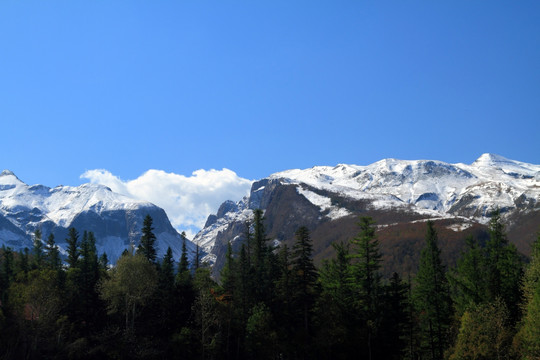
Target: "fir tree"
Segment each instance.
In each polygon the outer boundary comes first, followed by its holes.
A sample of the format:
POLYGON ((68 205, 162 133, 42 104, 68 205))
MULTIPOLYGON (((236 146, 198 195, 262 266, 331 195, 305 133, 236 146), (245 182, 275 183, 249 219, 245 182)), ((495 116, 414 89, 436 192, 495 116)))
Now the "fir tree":
POLYGON ((430 358, 439 360, 443 359, 443 353, 448 344, 448 332, 451 316, 451 304, 449 296, 449 290, 445 275, 445 270, 440 258, 440 251, 438 247, 438 237, 432 221, 427 221, 426 245, 421 251, 419 268, 416 278, 416 286, 413 294, 416 307, 419 313, 420 329, 423 341, 422 346, 430 358))
POLYGON ((457 263, 457 267, 448 275, 448 277, 453 288, 453 299, 459 316, 472 305, 476 305, 487 300, 486 277, 486 261, 484 253, 477 240, 471 235, 466 238, 466 251, 461 256, 457 263))
POLYGON ((104 252, 99 258, 99 266, 101 270, 107 270, 109 261, 106 252, 104 252))
POLYGON ((187 250, 186 243, 186 236, 185 232, 181 232, 182 242, 182 249, 181 256, 179 261, 177 277, 177 282, 186 282, 190 276, 189 267, 189 263, 187 250))
POLYGON ((141 254, 151 263, 155 263, 157 256, 155 245, 156 237, 153 231, 153 220, 150 215, 146 215, 143 223, 142 234, 137 252, 141 254))
POLYGON ((499 210, 496 210, 492 215, 489 225, 489 229, 490 239, 486 245, 487 255, 487 285, 488 301, 493 302, 499 297, 504 301, 506 306, 510 312, 510 316, 513 322, 516 322, 519 316, 519 304, 521 297, 521 292, 520 285, 522 277, 522 264, 515 245, 509 243, 506 236, 505 227, 501 219, 499 210))
POLYGON ((35 268, 39 269, 42 267, 43 263, 43 259, 44 255, 43 252, 42 233, 40 229, 36 229, 34 233, 33 248, 34 261, 33 268, 35 268))
POLYGON ((160 271, 161 276, 163 284, 168 288, 172 289, 174 285, 174 262, 172 250, 170 247, 168 247, 161 264, 160 271))
POLYGON ((17 272, 22 274, 23 278, 26 279, 27 277, 28 271, 30 270, 29 263, 29 250, 26 246, 23 250, 19 251, 18 255, 17 268, 17 272))
POLYGON ((79 234, 75 228, 71 227, 68 231, 68 237, 66 241, 68 245, 67 250, 68 255, 67 262, 70 268, 75 268, 78 264, 80 253, 78 247, 78 240, 79 234))
POLYGON ((51 269, 60 271, 62 266, 59 249, 55 242, 55 238, 52 232, 48 237, 46 247, 47 254, 46 257, 47 266, 51 269))
POLYGON ((352 260, 350 270, 355 290, 356 301, 355 302, 357 308, 359 309, 367 330, 367 340, 368 359, 372 359, 372 348, 373 340, 378 330, 380 319, 380 307, 382 295, 381 276, 379 272, 380 268, 381 256, 379 252, 379 245, 375 235, 374 221, 369 217, 362 217, 359 224, 360 232, 351 242, 354 246, 355 252, 350 255, 352 260))
POLYGON ((292 280, 293 286, 292 293, 296 308, 300 314, 300 322, 295 325, 303 330, 299 343, 301 346, 300 351, 303 359, 307 356, 310 342, 310 333, 313 319, 313 309, 319 290, 317 284, 318 275, 312 259, 313 248, 308 228, 302 225, 295 233, 296 241, 293 247, 292 256, 292 280))

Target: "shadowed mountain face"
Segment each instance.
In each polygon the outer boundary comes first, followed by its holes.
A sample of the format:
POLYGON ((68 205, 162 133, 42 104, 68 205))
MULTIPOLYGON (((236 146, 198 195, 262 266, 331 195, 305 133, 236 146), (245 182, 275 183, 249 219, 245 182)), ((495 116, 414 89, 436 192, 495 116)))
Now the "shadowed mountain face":
POLYGON ((193 239, 209 253, 207 260, 215 262, 215 273, 222 267, 227 243, 231 242, 234 250, 238 250, 245 239, 246 222, 251 220, 253 208, 264 209, 267 233, 270 239, 292 245, 296 229, 304 224, 310 229, 314 243, 314 258, 318 262, 333 255, 332 242, 348 241, 358 233, 357 221, 360 216, 371 216, 378 224, 377 234, 381 245, 386 274, 396 271, 404 273, 415 272, 421 247, 424 241, 425 223, 428 219, 433 220, 438 231, 444 260, 452 265, 463 247, 465 237, 470 233, 483 240, 487 238, 487 225, 492 211, 499 208, 506 223, 510 241, 514 242, 522 253, 528 254, 530 244, 540 226, 540 166, 515 161, 491 154, 484 154, 471 165, 445 163, 437 161, 406 161, 387 159, 367 166, 339 165, 335 167, 316 167, 304 170, 290 170, 274 174, 253 184, 250 195, 237 203, 225 202, 217 215, 210 216, 205 227, 193 239))
MULTIPOLYGON (((86 184, 76 187, 61 186, 50 188, 40 185, 29 186, 17 178, 12 172, 5 171, 0 174, 0 245, 8 246, 16 250, 27 248, 32 249, 33 233, 37 228, 43 232, 43 242, 52 232, 61 252, 65 252, 67 234, 70 227, 76 228, 82 237, 82 231, 93 231, 97 241, 96 245, 99 253, 106 252, 110 261, 115 262, 123 250, 139 243, 144 217, 149 214, 153 219, 154 232, 157 238, 156 245, 160 258, 170 245, 176 259, 180 258, 182 243, 181 237, 171 224, 165 212, 160 208, 148 202, 135 200, 113 192, 108 188, 100 185, 86 184)), ((188 241, 188 249, 193 250, 194 245, 188 241)))

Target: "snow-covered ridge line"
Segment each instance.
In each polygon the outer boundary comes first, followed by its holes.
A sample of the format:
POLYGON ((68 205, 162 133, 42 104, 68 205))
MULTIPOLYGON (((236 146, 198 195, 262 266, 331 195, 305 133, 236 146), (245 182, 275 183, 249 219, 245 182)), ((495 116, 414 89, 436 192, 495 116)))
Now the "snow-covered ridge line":
POLYGON ((464 196, 484 199, 492 207, 512 207, 521 195, 540 200, 540 166, 507 159, 501 156, 490 154, 484 154, 470 165, 462 164, 450 164, 439 161, 427 160, 412 161, 391 159, 385 159, 367 166, 349 165, 341 164, 333 167, 327 166, 317 166, 306 170, 293 169, 273 174, 268 178, 278 180, 285 184, 305 184, 317 189, 333 192, 354 199, 364 199, 382 195, 391 196, 397 200, 379 204, 383 207, 395 207, 407 204, 419 209, 432 210, 446 215, 464 196))
POLYGON ((334 166, 317 166, 307 169, 292 169, 276 173, 255 183, 249 196, 236 204, 236 209, 229 204, 227 211, 215 217, 214 221, 198 233, 194 239, 210 253, 220 232, 224 232, 236 221, 244 221, 248 219, 253 208, 260 207, 265 210, 261 202, 264 197, 268 200, 277 184, 295 186, 296 192, 312 204, 319 208, 321 221, 332 221, 355 213, 349 208, 334 199, 347 199, 351 202, 362 201, 369 210, 383 210, 412 212, 425 218, 417 221, 427 221, 427 219, 460 219, 464 222, 460 225, 452 225, 449 229, 457 231, 470 227, 472 223, 487 223, 492 210, 498 208, 503 211, 503 216, 509 215, 516 210, 525 211, 538 210, 540 202, 540 165, 530 164, 505 158, 495 154, 483 154, 471 164, 452 164, 434 160, 408 160, 384 159, 366 166, 341 164, 334 166))
MULTIPOLYGON (((33 234, 36 229, 40 229, 44 235, 44 242, 49 234, 53 234, 61 252, 66 248, 65 239, 68 227, 74 227, 80 231, 92 231, 96 234, 98 252, 102 253, 106 252, 110 260, 114 262, 124 250, 132 244, 137 245, 140 238, 140 231, 145 215, 151 215, 154 221, 154 232, 157 238, 156 245, 158 256, 162 256, 170 246, 173 251, 174 258, 178 258, 181 253, 182 242, 179 234, 171 225, 167 216, 162 209, 149 202, 135 199, 114 192, 106 186, 95 184, 85 184, 75 187, 62 185, 52 188, 41 185, 27 185, 7 169, 0 173, 0 245, 10 246, 16 251, 32 247, 33 234)), ((193 250, 192 243, 187 242, 188 249, 193 250)))

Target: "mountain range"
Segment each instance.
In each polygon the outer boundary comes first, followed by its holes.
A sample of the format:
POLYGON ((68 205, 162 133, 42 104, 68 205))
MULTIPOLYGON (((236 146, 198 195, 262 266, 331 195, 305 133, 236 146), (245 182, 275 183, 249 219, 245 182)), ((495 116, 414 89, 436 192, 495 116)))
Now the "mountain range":
POLYGON ((193 240, 207 252, 206 260, 214 262, 216 271, 221 267, 228 242, 237 251, 245 240, 246 222, 252 220, 254 208, 264 209, 267 234, 272 241, 292 245, 296 228, 305 225, 310 229, 314 245, 314 255, 317 262, 332 255, 332 242, 349 241, 358 231, 357 224, 359 216, 371 216, 377 224, 385 271, 415 272, 423 240, 426 220, 433 220, 438 231, 444 260, 451 265, 463 248, 465 236, 471 234, 482 240, 487 239, 487 226, 492 212, 498 208, 506 225, 509 239, 525 255, 540 226, 540 166, 512 160, 493 154, 484 154, 471 164, 451 164, 439 161, 385 159, 367 166, 348 165, 318 166, 309 169, 278 172, 253 183, 250 194, 238 202, 228 201, 223 203, 216 214, 210 215, 204 227, 193 240))
MULTIPOLYGON (((510 239, 525 256, 529 253, 531 243, 540 227, 540 166, 512 160, 493 154, 484 154, 471 164, 451 164, 439 161, 385 159, 366 166, 340 164, 336 166, 317 166, 309 169, 281 171, 254 182, 249 195, 240 200, 223 202, 216 214, 209 215, 205 225, 187 245, 192 257, 196 243, 203 249, 204 260, 214 265, 214 275, 221 269, 228 242, 236 252, 245 240, 246 226, 253 218, 253 209, 263 209, 268 237, 276 246, 282 243, 293 245, 295 231, 301 226, 307 226, 311 232, 316 264, 333 255, 332 242, 348 242, 358 231, 357 223, 360 216, 370 216, 376 221, 385 272, 398 271, 405 273, 415 271, 424 235, 426 220, 433 220, 439 233, 443 260, 451 265, 463 248, 465 237, 471 234, 482 240, 487 239, 487 227, 492 211, 499 208, 510 239)), ((98 252, 105 252, 114 263, 123 250, 139 243, 143 219, 147 214, 152 216, 157 242, 158 256, 162 256, 170 245, 176 260, 181 256, 181 237, 171 224, 164 210, 149 202, 137 200, 113 192, 110 188, 95 184, 84 184, 78 187, 62 186, 51 188, 41 185, 27 185, 9 170, 0 173, 0 244, 19 250, 32 247, 34 230, 41 229, 44 240, 53 233, 61 251, 65 254, 67 233, 70 226, 82 231, 92 231, 96 235, 98 252)))
MULTIPOLYGON (((113 192, 110 188, 96 184, 84 184, 78 187, 62 186, 51 188, 41 185, 28 186, 11 171, 5 169, 0 175, 0 245, 8 246, 15 250, 32 249, 33 243, 33 235, 36 229, 40 229, 43 234, 43 243, 52 232, 62 254, 66 253, 68 229, 72 226, 80 232, 91 231, 95 233, 97 250, 100 255, 105 252, 111 262, 115 262, 124 250, 132 245, 137 246, 140 240, 144 217, 149 214, 153 220, 154 232, 157 238, 156 246, 159 258, 163 256, 169 246, 173 249, 174 258, 178 260, 181 254, 182 242, 180 234, 173 228, 164 210, 151 203, 130 198, 113 192)), ((194 245, 188 240, 187 245, 190 253, 193 253, 194 245)))

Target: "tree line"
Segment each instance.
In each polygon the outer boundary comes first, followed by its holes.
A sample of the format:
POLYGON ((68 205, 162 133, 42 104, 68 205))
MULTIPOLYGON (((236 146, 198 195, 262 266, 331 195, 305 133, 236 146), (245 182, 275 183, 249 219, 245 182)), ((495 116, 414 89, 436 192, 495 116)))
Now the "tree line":
POLYGON ((106 254, 97 255, 95 234, 84 231, 82 237, 74 228, 69 228, 67 254, 62 258, 52 233, 44 243, 40 230, 35 231, 33 248, 17 252, 5 247, 0 250, 0 357, 8 359, 137 358, 222 359, 349 359, 536 359, 540 357, 540 234, 534 244, 530 263, 525 264, 514 246, 509 243, 498 211, 493 214, 489 226, 489 239, 484 244, 471 237, 455 268, 447 269, 441 262, 437 232, 432 221, 426 223, 425 243, 416 276, 403 279, 397 272, 387 279, 381 276, 381 259, 375 224, 370 217, 360 217, 358 234, 348 242, 333 244, 335 256, 316 268, 312 259, 312 244, 309 230, 303 226, 296 231, 294 245, 275 247, 266 234, 263 212, 255 209, 253 220, 246 224, 245 241, 235 254, 230 243, 219 281, 212 279, 209 266, 201 262, 198 253, 189 261, 184 233, 181 258, 174 259, 170 247, 160 260, 157 256, 151 216, 145 217, 139 246, 125 251, 114 266, 109 266, 106 254))

